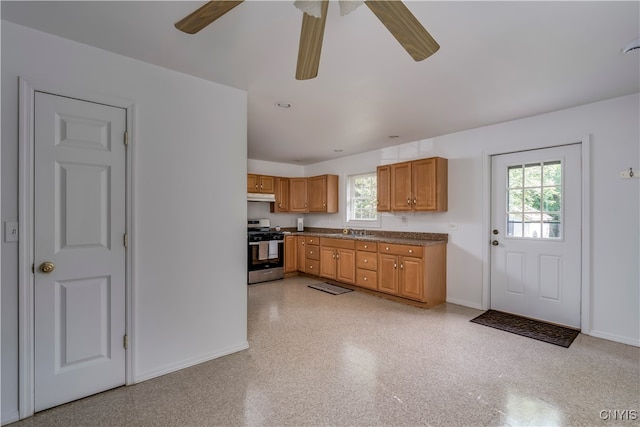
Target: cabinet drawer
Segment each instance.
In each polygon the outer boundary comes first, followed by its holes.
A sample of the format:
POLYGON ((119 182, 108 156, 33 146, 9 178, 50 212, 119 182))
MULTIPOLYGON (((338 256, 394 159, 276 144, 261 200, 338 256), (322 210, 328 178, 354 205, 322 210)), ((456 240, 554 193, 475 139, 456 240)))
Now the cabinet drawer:
POLYGON ((377 252, 378 248, 377 247, 377 243, 375 242, 370 242, 356 241, 356 249, 359 251, 377 252))
POLYGON ((315 245, 309 245, 307 241, 307 245, 305 247, 305 257, 308 259, 314 260, 318 260, 320 259, 320 255, 319 246, 315 245))
POLYGON ((384 243, 379 243, 379 252, 382 254, 387 254, 403 256, 409 256, 419 258, 423 257, 424 250, 424 246, 411 245, 407 245, 384 243))
POLYGON ((306 269, 305 271, 307 274, 318 275, 320 274, 320 265, 319 261, 315 260, 307 259, 306 262, 306 269))
POLYGON ((355 249, 355 242, 352 240, 345 239, 325 238, 321 238, 320 243, 322 246, 338 248, 351 249, 355 249))
POLYGON ((306 236, 305 239, 305 243, 308 245, 319 245, 319 240, 321 240, 317 237, 312 237, 306 236))
POLYGON ((371 270, 377 270, 377 253, 371 252, 366 252, 358 251, 356 255, 356 264, 357 268, 371 270))
POLYGON ((375 271, 367 270, 358 268, 356 274, 356 285, 366 288, 376 290, 377 288, 377 272, 375 271))

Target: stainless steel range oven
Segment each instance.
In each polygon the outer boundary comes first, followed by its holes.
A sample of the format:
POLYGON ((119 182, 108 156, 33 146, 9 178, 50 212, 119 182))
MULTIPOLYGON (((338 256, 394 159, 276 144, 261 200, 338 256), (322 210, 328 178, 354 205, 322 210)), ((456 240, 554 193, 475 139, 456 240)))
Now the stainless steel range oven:
POLYGON ((248 222, 248 284, 251 284, 280 279, 284 278, 284 233, 270 229, 270 224, 268 219, 250 219, 248 222))

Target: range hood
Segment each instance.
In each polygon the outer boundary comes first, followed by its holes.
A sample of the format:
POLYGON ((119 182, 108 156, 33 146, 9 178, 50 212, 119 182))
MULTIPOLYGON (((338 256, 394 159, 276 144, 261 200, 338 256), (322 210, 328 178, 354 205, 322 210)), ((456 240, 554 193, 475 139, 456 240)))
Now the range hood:
POLYGON ((273 194, 261 193, 247 193, 247 200, 250 202, 275 202, 275 195, 273 194))

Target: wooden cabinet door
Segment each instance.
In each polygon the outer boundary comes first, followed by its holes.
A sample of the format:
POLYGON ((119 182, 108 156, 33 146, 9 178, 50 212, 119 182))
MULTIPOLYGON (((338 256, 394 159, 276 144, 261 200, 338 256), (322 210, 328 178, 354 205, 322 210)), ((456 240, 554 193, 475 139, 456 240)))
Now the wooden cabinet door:
POLYGON ((326 175, 308 178, 308 202, 309 212, 326 212, 326 207, 327 179, 326 175))
POLYGON ((333 248, 320 247, 320 276, 332 279, 336 279, 336 269, 337 263, 336 254, 336 250, 333 248))
POLYGON ((289 210, 291 212, 299 212, 301 213, 308 212, 308 201, 307 199, 308 195, 307 182, 307 178, 289 178, 290 190, 289 194, 290 198, 289 203, 290 201, 289 210))
POLYGON ((284 257, 284 272, 288 273, 297 271, 298 260, 297 259, 297 240, 296 236, 292 236, 288 235, 290 236, 285 236, 284 247, 285 252, 284 257))
POLYGON ((385 166, 377 166, 377 212, 384 212, 391 211, 391 168, 390 164, 385 166))
POLYGON ((272 207, 271 212, 289 212, 289 188, 290 184, 288 178, 275 177, 275 203, 272 203, 272 207))
POLYGON ((354 284, 356 279, 355 256, 355 250, 351 249, 344 249, 336 249, 337 264, 336 275, 336 280, 346 283, 350 284, 354 284))
POLYGON ((396 295, 398 294, 398 257, 396 256, 384 254, 379 254, 378 263, 378 289, 379 291, 396 295))
POLYGON ((407 211, 412 209, 412 162, 395 163, 391 165, 391 210, 396 211, 407 211))
POLYGON ((423 264, 423 260, 419 258, 401 257, 399 259, 399 294, 404 297, 420 301, 424 301, 424 287, 423 264))
POLYGON ((255 193, 259 192, 259 176, 254 174, 248 174, 247 177, 247 192, 250 193, 255 193))
POLYGON ((301 272, 306 272, 306 251, 305 236, 297 236, 297 270, 301 272))
POLYGON ((413 201, 413 209, 421 211, 437 210, 437 200, 436 187, 437 183, 436 166, 436 158, 430 158, 413 162, 412 169, 412 180, 414 200, 413 201))
POLYGON ((275 191, 275 177, 271 176, 260 176, 260 182, 259 191, 262 193, 266 193, 273 194, 275 191))

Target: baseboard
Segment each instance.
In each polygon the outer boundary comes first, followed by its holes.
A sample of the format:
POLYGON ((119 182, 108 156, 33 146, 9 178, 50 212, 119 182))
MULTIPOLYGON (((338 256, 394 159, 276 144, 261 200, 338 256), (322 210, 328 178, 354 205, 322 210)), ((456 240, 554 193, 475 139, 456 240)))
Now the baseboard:
POLYGON ((484 310, 481 304, 479 304, 465 300, 455 298, 447 297, 446 302, 467 307, 476 309, 480 310, 484 310))
POLYGON ((236 346, 229 347, 211 355, 207 355, 183 361, 179 363, 167 365, 161 368, 146 372, 136 376, 134 379, 134 383, 138 383, 158 377, 212 360, 250 348, 247 341, 236 346))
POLYGON ((604 332, 595 330, 592 330, 584 334, 594 337, 608 340, 637 347, 640 347, 640 340, 633 339, 604 332))
POLYGON ((19 413, 20 412, 16 410, 9 415, 8 416, 3 412, 3 416, 1 420, 0 421, 0 425, 6 425, 20 420, 19 413))

